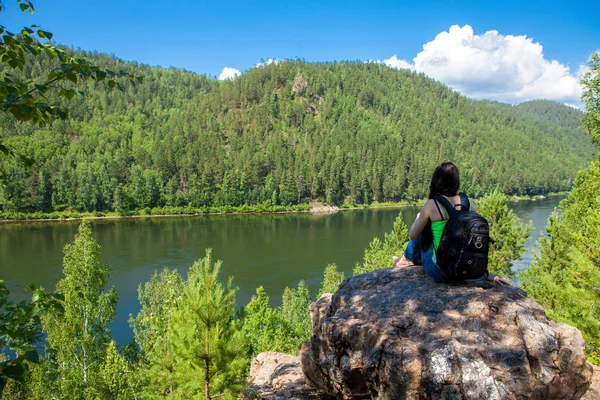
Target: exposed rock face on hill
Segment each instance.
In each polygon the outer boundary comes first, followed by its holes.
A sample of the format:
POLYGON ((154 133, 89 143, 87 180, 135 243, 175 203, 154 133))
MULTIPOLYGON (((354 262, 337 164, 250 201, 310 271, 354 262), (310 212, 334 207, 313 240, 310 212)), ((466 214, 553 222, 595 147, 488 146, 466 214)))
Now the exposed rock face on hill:
POLYGON ((311 306, 314 338, 303 347, 300 355, 303 371, 311 384, 338 398, 418 399, 579 399, 589 389, 593 368, 585 361, 583 340, 580 332, 572 327, 550 321, 541 307, 518 288, 494 288, 483 280, 460 285, 436 284, 423 273, 422 266, 382 269, 344 281, 335 295, 325 295, 311 306))

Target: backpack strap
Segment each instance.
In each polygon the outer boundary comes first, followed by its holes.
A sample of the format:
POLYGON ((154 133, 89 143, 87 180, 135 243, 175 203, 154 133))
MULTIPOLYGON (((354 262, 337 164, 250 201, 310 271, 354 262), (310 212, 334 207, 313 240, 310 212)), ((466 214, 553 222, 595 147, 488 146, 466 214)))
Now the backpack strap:
POLYGON ((452 205, 444 196, 440 195, 433 197, 434 200, 439 202, 446 210, 449 217, 453 217, 454 214, 458 212, 452 205))
POLYGON ((459 194, 461 202, 460 203, 461 209, 464 211, 470 211, 470 202, 466 194, 465 193, 461 193, 459 194))
POLYGON ((446 219, 442 213, 437 201, 436 201, 434 197, 433 201, 434 199, 434 204, 435 204, 439 214, 440 214, 441 220, 445 220, 446 219))

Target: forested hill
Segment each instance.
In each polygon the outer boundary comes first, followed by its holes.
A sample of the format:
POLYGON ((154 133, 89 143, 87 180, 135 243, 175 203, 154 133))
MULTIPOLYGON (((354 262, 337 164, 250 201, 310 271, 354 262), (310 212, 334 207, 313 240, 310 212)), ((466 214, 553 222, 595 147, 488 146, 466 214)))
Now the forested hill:
MULTIPOLYGON (((6 185, 0 188, 0 203, 5 211, 98 210, 126 211, 151 207, 178 206, 200 207, 249 204, 288 205, 319 198, 329 203, 391 201, 426 197, 431 172, 440 161, 453 160, 461 168, 463 187, 470 195, 479 195, 497 186, 506 193, 534 194, 568 189, 578 169, 584 168, 592 157, 589 137, 573 124, 573 109, 553 103, 542 113, 530 102, 517 107, 467 99, 426 76, 371 63, 311 63, 287 61, 254 68, 233 81, 221 81, 181 70, 143 66, 95 54, 84 54, 99 65, 116 70, 123 69, 145 77, 142 85, 124 84, 124 91, 107 90, 105 86, 91 83, 81 89, 86 93, 68 103, 70 118, 40 129, 28 124, 16 124, 3 115, 0 125, 7 144, 35 158, 37 163, 29 169, 3 157, 0 162, 6 185)), ((35 78, 52 67, 39 60, 30 64, 27 73, 35 78)))
POLYGON ((535 100, 522 103, 515 107, 515 110, 520 111, 519 115, 527 118, 527 115, 539 117, 537 118, 544 120, 562 127, 576 129, 581 129, 581 125, 580 120, 583 113, 580 111, 571 107, 566 107, 559 103, 548 100, 535 100))
POLYGON ((590 136, 584 132, 581 122, 582 112, 573 108, 553 101, 545 100, 536 100, 522 103, 516 106, 504 105, 515 117, 539 129, 548 135, 560 140, 561 138, 571 141, 564 144, 570 147, 579 154, 590 154, 590 141, 585 138, 590 136))

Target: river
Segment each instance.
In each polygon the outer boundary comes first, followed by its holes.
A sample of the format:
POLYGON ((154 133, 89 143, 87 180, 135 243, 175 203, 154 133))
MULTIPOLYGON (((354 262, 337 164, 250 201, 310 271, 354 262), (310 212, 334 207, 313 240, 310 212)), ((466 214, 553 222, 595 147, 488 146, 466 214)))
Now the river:
MULTIPOLYGON (((373 238, 391 230, 396 217, 400 210, 408 227, 418 212, 417 206, 399 209, 388 208, 344 211, 335 214, 313 215, 305 213, 265 215, 230 215, 216 216, 93 220, 92 225, 93 233, 102 248, 102 260, 113 269, 109 285, 115 285, 119 294, 117 316, 113 324, 113 333, 119 344, 125 344, 131 339, 132 333, 127 322, 130 313, 138 312, 137 287, 148 280, 153 272, 165 268, 176 268, 182 273, 205 253, 205 249, 213 248, 213 260, 222 260, 221 278, 233 276, 235 286, 239 287, 237 305, 246 304, 261 284, 271 297, 272 305, 278 305, 284 287, 296 285, 303 278, 314 296, 320 284, 324 267, 329 263, 335 263, 349 278, 353 267, 362 257, 365 248, 373 238)), ((65 244, 72 241, 78 225, 76 221, 69 222, 13 223, 0 224, 0 279, 4 279, 17 299, 26 298, 20 289, 29 283, 52 289, 62 274, 62 250, 65 244)), ((533 221, 534 229, 523 259, 515 263, 514 270, 524 270, 533 258, 532 250, 546 224, 547 218, 561 199, 556 197, 543 200, 508 203, 523 222, 533 221)))

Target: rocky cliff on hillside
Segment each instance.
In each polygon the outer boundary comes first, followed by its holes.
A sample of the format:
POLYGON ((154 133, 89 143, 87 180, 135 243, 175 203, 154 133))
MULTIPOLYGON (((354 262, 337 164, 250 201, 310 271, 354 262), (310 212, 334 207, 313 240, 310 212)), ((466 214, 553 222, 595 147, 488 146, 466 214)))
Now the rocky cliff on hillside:
POLYGON ((340 399, 561 399, 579 399, 589 389, 593 368, 585 361, 583 340, 580 332, 575 328, 549 320, 541 307, 518 288, 494 288, 483 280, 461 285, 436 284, 424 274, 421 266, 383 269, 346 280, 335 295, 325 295, 310 307, 314 330, 312 340, 304 345, 300 355, 303 370, 310 384, 340 399))

